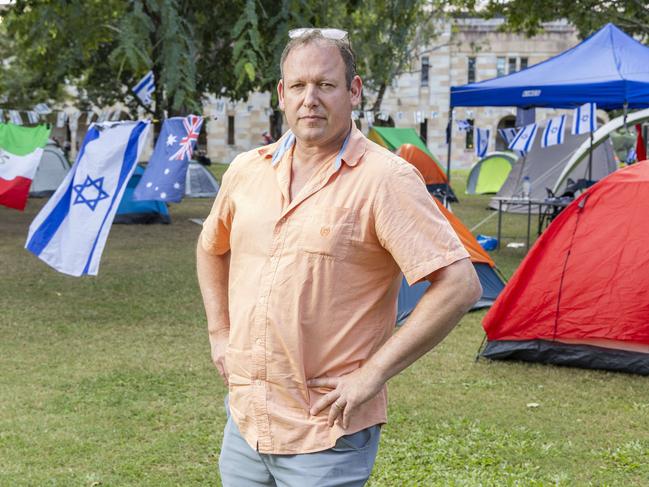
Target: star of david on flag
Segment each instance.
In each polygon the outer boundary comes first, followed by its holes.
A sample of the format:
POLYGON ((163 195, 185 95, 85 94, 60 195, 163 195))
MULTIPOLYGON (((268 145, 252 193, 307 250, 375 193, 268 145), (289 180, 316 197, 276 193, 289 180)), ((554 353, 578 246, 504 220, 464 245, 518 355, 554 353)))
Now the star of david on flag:
POLYGON ((154 200, 170 202, 180 202, 185 194, 185 182, 188 164, 197 141, 203 121, 202 117, 195 115, 190 115, 186 117, 175 117, 165 120, 155 146, 154 152, 138 185, 134 191, 133 196, 134 200, 154 200))
POLYGON ((541 144, 543 148, 555 145, 562 144, 564 141, 564 129, 566 117, 565 114, 549 119, 541 137, 541 144))
POLYGON ((89 175, 86 175, 86 180, 81 184, 74 185, 73 189, 76 195, 72 205, 81 204, 86 204, 93 212, 100 201, 109 197, 110 196, 103 188, 104 177, 100 177, 96 179, 92 179, 89 175))
POLYGON ((524 126, 520 129, 508 147, 509 149, 518 151, 522 151, 525 153, 529 152, 533 144, 536 133, 538 127, 536 123, 535 123, 524 126))
POLYGON ((476 127, 474 130, 475 148, 475 152, 477 156, 481 158, 485 156, 487 152, 489 143, 490 135, 490 130, 476 127))
POLYGON ((135 168, 150 126, 148 121, 126 121, 93 124, 88 131, 79 152, 78 158, 54 194, 31 223, 25 248, 59 272, 75 276, 97 275, 100 260, 113 220, 130 178, 135 168))
POLYGON ((572 135, 578 135, 586 133, 593 132, 597 129, 596 122, 596 103, 588 103, 576 108, 573 115, 572 135))

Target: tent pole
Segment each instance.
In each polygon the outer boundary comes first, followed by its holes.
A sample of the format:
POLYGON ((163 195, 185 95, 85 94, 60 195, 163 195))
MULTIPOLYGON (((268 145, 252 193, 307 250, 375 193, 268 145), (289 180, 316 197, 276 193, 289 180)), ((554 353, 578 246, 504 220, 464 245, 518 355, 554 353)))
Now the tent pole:
POLYGON ((590 148, 589 152, 588 173, 588 178, 589 182, 592 181, 592 161, 593 153, 592 155, 593 145, 593 133, 591 130, 590 135, 590 148))
POLYGON ((453 106, 449 103, 449 109, 447 129, 446 133, 447 141, 447 160, 446 177, 447 175, 446 189, 444 199, 444 205, 447 209, 449 206, 450 183, 451 177, 451 165, 452 143, 452 134, 453 112, 453 106))

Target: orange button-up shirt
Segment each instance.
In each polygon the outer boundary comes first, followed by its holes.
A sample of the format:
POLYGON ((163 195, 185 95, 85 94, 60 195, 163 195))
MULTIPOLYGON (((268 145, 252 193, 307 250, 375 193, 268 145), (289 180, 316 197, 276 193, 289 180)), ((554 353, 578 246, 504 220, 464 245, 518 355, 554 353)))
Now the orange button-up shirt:
POLYGON ((276 143, 237 156, 224 175, 223 184, 203 228, 201 240, 204 250, 218 256, 230 251, 229 292, 230 331, 225 361, 229 376, 229 404, 232 417, 248 444, 262 453, 289 454, 315 452, 333 447, 338 437, 387 421, 386 387, 352 416, 347 431, 337 422, 332 428, 327 425, 328 408, 314 416, 308 411, 327 390, 307 387, 307 379, 328 376, 342 376, 362 366, 384 343, 394 331, 401 271, 411 284, 468 255, 453 230, 428 193, 419 173, 413 166, 365 138, 354 126, 338 158, 323 164, 291 202, 289 194, 292 157, 290 132, 276 143))

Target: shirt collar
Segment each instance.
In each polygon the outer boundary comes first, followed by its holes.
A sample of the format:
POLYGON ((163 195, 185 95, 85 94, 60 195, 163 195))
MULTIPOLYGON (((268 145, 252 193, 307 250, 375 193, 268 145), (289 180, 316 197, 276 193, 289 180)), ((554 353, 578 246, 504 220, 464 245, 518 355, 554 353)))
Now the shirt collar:
MULTIPOLYGON (((349 166, 352 167, 356 165, 365 152, 366 148, 365 138, 359 129, 352 122, 352 127, 344 141, 338 154, 334 162, 334 172, 340 168, 343 161, 349 166)), ((295 143, 296 137, 289 129, 278 141, 273 144, 258 149, 259 154, 266 158, 272 158, 271 162, 272 166, 276 166, 287 152, 292 148, 295 143)))

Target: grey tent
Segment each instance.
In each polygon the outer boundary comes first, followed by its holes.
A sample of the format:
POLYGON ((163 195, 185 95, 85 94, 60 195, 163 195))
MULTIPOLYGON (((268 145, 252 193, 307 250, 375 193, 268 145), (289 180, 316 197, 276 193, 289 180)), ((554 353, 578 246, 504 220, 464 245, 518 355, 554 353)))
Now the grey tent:
MULTIPOLYGON (((556 145, 545 148, 541 148, 541 140, 544 127, 539 127, 531 149, 526 156, 520 158, 514 165, 507 179, 495 197, 500 198, 510 198, 523 197, 523 180, 525 176, 529 177, 531 185, 530 198, 534 200, 542 200, 548 197, 548 192, 546 188, 551 189, 555 184, 574 151, 589 137, 589 133, 575 136, 571 135, 570 130, 573 122, 569 116, 566 124, 565 139, 563 144, 556 145)), ((611 142, 607 140, 593 150, 591 179, 596 181, 613 172, 617 167, 611 142)), ((588 179, 588 158, 585 158, 571 173, 570 177, 574 182, 583 179, 588 179)), ((503 211, 516 212, 527 212, 527 205, 512 205, 503 205, 503 211)), ((557 197, 567 188, 564 182, 560 187, 557 197)), ((491 208, 498 209, 498 203, 495 199, 490 204, 491 208)), ((533 204, 533 212, 538 210, 533 204)))
POLYGON ((185 183, 185 196, 188 197, 198 198, 203 197, 215 197, 219 190, 219 185, 215 177, 203 166, 197 162, 192 160, 188 166, 185 183))
POLYGON ((44 197, 52 195, 63 180, 70 168, 70 165, 61 149, 51 141, 45 147, 35 175, 30 188, 29 197, 44 197))

